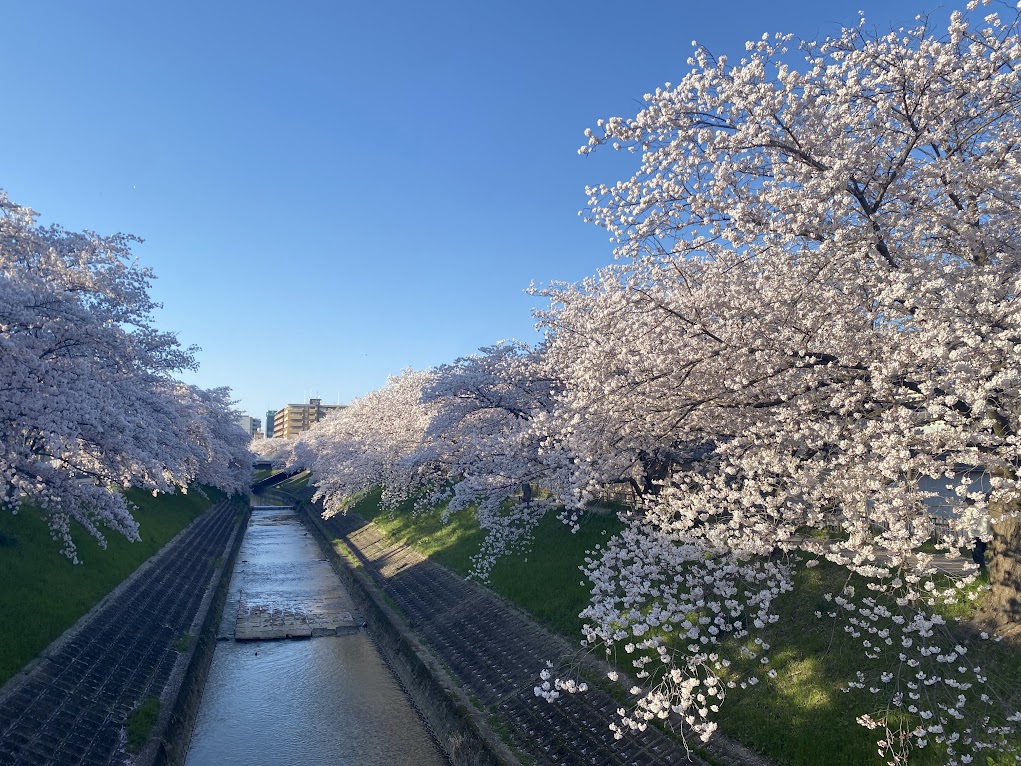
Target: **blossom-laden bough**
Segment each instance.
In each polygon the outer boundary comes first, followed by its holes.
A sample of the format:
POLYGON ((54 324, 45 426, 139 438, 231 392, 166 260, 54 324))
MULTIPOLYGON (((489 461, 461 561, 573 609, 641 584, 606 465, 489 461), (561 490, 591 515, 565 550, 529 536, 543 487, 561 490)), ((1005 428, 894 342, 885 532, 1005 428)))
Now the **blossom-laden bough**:
POLYGON ((109 236, 37 226, 33 211, 15 204, 0 190, 0 504, 15 513, 27 501, 44 511, 52 532, 69 558, 78 561, 70 528, 73 520, 105 546, 104 528, 137 540, 138 528, 121 488, 138 487, 157 492, 174 492, 198 481, 230 492, 245 491, 252 467, 246 438, 226 389, 203 390, 177 382, 173 374, 194 367, 194 349, 181 347, 174 335, 156 330, 151 318, 157 306, 147 293, 152 274, 132 261, 130 236, 109 236))

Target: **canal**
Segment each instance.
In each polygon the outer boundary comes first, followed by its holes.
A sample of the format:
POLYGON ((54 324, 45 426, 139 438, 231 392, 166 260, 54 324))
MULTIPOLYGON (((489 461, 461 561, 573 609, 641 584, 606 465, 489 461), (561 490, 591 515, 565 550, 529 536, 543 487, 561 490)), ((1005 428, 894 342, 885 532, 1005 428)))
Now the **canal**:
POLYGON ((211 668, 202 697, 186 761, 188 766, 302 763, 344 766, 380 766, 392 764, 439 766, 447 763, 359 622, 351 600, 317 544, 291 508, 255 506, 238 555, 211 668), (304 637, 264 640, 268 636, 287 635, 304 637))

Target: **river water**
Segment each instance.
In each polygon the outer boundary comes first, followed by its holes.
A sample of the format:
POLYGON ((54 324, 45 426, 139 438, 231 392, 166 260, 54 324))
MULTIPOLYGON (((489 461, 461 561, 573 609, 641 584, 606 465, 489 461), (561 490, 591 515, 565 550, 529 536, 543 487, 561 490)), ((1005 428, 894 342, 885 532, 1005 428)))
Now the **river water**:
MULTIPOLYGON (((223 765, 253 766, 297 763, 339 766, 440 766, 447 763, 389 671, 365 630, 345 635, 269 641, 221 640, 216 647, 187 757, 186 766, 223 765)), ((238 610, 254 607, 311 613, 352 603, 318 546, 291 509, 255 507, 240 549, 219 634, 232 639, 238 610)))

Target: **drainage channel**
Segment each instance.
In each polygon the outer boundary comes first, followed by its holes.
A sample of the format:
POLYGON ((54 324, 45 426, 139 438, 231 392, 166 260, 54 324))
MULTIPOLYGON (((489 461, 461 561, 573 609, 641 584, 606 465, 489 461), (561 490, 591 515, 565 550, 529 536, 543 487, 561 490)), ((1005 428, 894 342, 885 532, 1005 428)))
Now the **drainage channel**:
POLYGON ((396 764, 439 766, 446 762, 364 630, 351 599, 294 510, 283 506, 256 506, 237 557, 213 659, 188 751, 186 766, 296 763, 347 766, 378 766, 396 764))

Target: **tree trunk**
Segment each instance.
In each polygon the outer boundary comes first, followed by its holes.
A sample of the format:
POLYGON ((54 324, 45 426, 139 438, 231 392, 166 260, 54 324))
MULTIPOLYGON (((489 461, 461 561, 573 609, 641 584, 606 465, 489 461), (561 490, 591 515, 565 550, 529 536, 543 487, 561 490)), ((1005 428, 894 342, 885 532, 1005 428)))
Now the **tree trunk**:
POLYGON ((985 630, 1009 637, 1021 637, 1021 518, 1016 514, 1021 508, 1021 502, 1015 501, 1009 509, 1015 513, 993 525, 993 537, 988 549, 988 574, 991 588, 976 616, 977 622, 985 630))
POLYGON ((526 482, 522 484, 522 499, 525 504, 529 504, 532 500, 533 495, 532 488, 531 484, 526 482))

